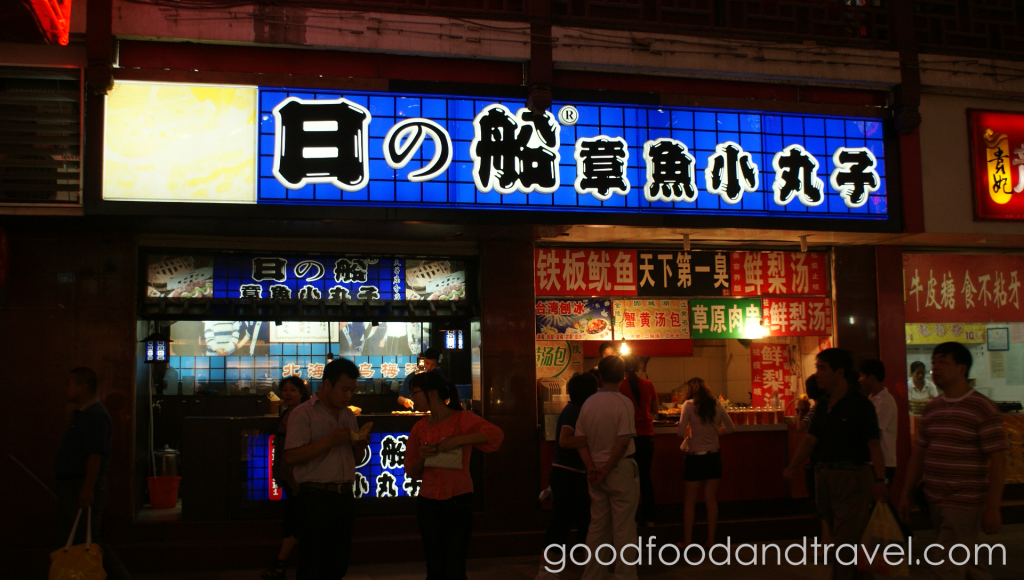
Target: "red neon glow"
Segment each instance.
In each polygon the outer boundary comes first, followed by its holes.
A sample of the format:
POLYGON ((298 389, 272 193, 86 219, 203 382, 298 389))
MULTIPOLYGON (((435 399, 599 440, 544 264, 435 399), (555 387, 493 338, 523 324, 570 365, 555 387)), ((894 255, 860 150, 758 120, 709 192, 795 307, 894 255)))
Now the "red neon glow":
POLYGON ((275 451, 274 442, 276 435, 271 435, 268 440, 268 453, 267 457, 268 461, 268 495, 270 500, 274 501, 278 501, 282 499, 282 493, 281 488, 277 486, 273 476, 273 467, 275 455, 275 451))
POLYGON ((24 4, 31 10, 47 42, 53 44, 67 45, 69 42, 71 11, 72 0, 23 0, 24 4))

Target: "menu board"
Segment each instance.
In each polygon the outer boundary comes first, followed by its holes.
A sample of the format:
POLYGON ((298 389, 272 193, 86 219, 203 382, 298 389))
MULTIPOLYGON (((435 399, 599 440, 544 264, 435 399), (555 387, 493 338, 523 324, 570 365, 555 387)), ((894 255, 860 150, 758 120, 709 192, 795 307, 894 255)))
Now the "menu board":
POLYGON ((785 408, 793 398, 795 394, 795 387, 789 350, 786 345, 764 344, 753 343, 751 347, 752 406, 757 407, 774 406, 776 394, 778 398, 778 404, 785 408))
POLYGON ((752 299, 697 299, 689 301, 690 315, 690 334, 692 339, 761 338, 766 332, 761 325, 761 301, 752 299))
POLYGON ((589 299, 585 300, 536 300, 536 340, 610 340, 612 336, 611 303, 608 299, 589 299))
POLYGON ((767 298, 762 299, 766 331, 769 336, 831 336, 833 331, 833 316, 831 300, 827 298, 767 298))
POLYGON ((774 252, 749 252, 741 251, 731 253, 731 264, 732 280, 731 295, 736 296, 801 295, 826 296, 828 292, 828 256, 824 253, 774 252))
POLYGON ((690 339, 688 300, 655 299, 613 300, 615 339, 632 340, 679 339, 690 339))
POLYGON ((278 300, 283 301, 331 300, 464 300, 466 296, 465 263, 444 258, 416 259, 393 257, 298 255, 267 252, 256 254, 149 254, 145 261, 145 296, 150 298, 278 300))

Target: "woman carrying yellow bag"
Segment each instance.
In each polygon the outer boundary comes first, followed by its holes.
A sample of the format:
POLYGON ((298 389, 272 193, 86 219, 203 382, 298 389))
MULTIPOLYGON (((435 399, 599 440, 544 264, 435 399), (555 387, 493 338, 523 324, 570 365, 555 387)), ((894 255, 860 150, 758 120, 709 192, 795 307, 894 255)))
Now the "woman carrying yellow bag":
POLYGON ((102 550, 98 544, 92 543, 91 528, 91 506, 86 513, 87 531, 85 544, 72 545, 83 510, 79 509, 70 533, 66 546, 51 553, 51 565, 48 580, 105 580, 107 576, 102 563, 102 550))

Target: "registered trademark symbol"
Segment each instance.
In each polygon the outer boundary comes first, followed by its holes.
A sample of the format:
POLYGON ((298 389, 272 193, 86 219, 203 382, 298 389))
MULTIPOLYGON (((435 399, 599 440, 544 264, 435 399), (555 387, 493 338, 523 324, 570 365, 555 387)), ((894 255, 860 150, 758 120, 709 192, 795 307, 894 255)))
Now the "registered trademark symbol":
POLYGON ((561 124, 566 125, 575 125, 579 119, 579 114, 576 108, 567 104, 561 108, 558 113, 558 118, 561 124))

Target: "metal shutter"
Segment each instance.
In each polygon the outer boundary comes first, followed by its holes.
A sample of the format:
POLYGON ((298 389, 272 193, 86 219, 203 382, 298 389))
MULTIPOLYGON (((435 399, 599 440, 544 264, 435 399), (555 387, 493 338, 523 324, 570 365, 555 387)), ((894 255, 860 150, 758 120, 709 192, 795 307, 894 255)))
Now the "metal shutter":
POLYGON ((82 82, 80 69, 0 67, 0 205, 79 205, 81 198, 81 124, 82 82))

